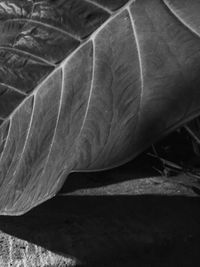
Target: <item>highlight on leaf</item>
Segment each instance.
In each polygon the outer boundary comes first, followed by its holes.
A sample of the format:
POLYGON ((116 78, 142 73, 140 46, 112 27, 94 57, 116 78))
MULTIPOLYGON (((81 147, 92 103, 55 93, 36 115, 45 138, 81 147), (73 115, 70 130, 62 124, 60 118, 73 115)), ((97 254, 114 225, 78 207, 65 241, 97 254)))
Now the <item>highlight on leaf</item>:
POLYGON ((114 168, 134 158, 151 145, 200 114, 200 97, 199 93, 200 81, 200 22, 199 17, 200 1, 156 0, 79 0, 51 1, 1 0, 0 5, 0 153, 0 214, 17 215, 24 213, 55 195, 62 186, 70 172, 79 171, 96 171, 114 168))

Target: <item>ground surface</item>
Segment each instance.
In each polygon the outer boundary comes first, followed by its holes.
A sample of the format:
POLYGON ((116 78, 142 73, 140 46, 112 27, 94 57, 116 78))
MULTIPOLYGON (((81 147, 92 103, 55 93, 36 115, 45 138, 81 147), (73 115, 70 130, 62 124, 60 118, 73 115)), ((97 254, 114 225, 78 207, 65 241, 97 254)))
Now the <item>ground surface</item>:
POLYGON ((157 173, 152 171, 152 162, 144 159, 135 161, 117 169, 101 173, 86 173, 72 174, 69 178, 58 196, 34 209, 23 216, 17 217, 0 216, 0 228, 2 232, 0 236, 0 252, 1 266, 12 266, 29 267, 72 266, 77 265, 101 267, 112 266, 160 266, 198 266, 200 243, 200 205, 198 181, 183 174, 176 177, 167 178, 162 176, 155 177, 157 173), (152 174, 147 178, 147 174, 152 174))

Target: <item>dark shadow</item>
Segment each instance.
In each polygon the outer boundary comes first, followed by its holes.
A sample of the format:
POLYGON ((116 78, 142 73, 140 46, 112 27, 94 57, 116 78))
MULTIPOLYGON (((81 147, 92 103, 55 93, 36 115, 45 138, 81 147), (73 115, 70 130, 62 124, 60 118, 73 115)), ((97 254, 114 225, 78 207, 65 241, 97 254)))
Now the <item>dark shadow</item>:
POLYGON ((148 177, 152 176, 156 176, 160 175, 159 172, 154 169, 154 167, 161 168, 159 160, 148 155, 151 150, 148 150, 140 156, 133 160, 119 167, 109 170, 97 172, 71 173, 66 180, 60 192, 63 193, 67 193, 75 191, 79 189, 88 188, 100 187, 125 181, 148 177), (142 171, 140 170, 142 166, 142 171))
MULTIPOLYGON (((89 188, 100 187, 107 185, 118 183, 125 181, 141 178, 151 177, 160 175, 159 171, 162 172, 163 170, 163 166, 159 158, 149 156, 155 152, 150 148, 135 159, 119 167, 109 170, 99 172, 81 173, 71 173, 66 180, 61 190, 61 193, 67 193, 75 191, 79 189, 89 188)), ((185 166, 190 165, 194 165, 193 159, 194 155, 193 147, 191 144, 190 136, 185 133, 184 128, 178 132, 174 132, 172 133, 154 146, 159 156, 160 157, 185 166)), ((200 158, 195 158, 199 165, 200 158)), ((194 167, 200 168, 200 166, 196 166, 194 167)))
POLYGON ((200 243, 200 198, 184 197, 153 196, 149 195, 138 196, 116 195, 114 196, 58 196, 51 200, 35 208, 26 214, 18 217, 0 216, 0 230, 20 238, 36 244, 62 255, 68 255, 77 259, 86 266, 153 266, 176 266, 198 266, 200 243))
MULTIPOLYGON (((196 197, 153 195, 114 195, 110 196, 106 195, 99 196, 85 195, 81 196, 75 195, 58 196, 35 208, 23 216, 0 216, 0 230, 17 237, 36 244, 62 255, 77 259, 85 266, 100 267, 121 267, 128 266, 157 267, 198 266, 200 246, 200 198, 196 197)), ((69 176, 60 193, 69 193, 79 189, 99 187, 151 176, 159 174, 152 167, 163 170, 160 161, 146 154, 153 152, 149 150, 136 159, 122 166, 109 171, 88 173, 74 173, 69 176)), ((179 158, 185 162, 192 159, 191 144, 187 145, 184 135, 174 133, 157 146, 158 154, 164 157, 168 156, 174 162, 179 158), (173 138, 173 149, 170 145, 173 138)))

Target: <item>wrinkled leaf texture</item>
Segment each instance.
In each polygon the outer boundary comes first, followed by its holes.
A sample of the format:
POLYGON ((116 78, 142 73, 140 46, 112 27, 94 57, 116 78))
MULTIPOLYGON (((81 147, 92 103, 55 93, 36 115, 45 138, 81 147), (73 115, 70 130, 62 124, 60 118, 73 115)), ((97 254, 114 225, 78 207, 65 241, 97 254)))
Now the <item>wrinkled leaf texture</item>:
POLYGON ((70 172, 101 170, 117 166, 133 158, 150 145, 180 125, 200 114, 200 0, 192 0, 54 0, 0 0, 0 116, 1 120, 0 133, 0 214, 18 215, 26 212, 35 206, 54 196, 61 187, 70 172))

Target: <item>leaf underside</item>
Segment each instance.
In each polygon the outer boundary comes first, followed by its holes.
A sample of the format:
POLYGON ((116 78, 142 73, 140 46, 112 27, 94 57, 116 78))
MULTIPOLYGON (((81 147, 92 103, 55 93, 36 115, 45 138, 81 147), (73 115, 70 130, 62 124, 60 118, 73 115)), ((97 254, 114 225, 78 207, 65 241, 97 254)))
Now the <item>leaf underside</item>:
POLYGON ((0 171, 0 214, 13 215, 23 214, 35 206, 54 196, 61 187, 70 172, 84 170, 88 171, 108 169, 119 165, 133 158, 149 146, 180 125, 200 114, 200 1, 196 0, 73 0, 1 0, 0 5, 0 171))

